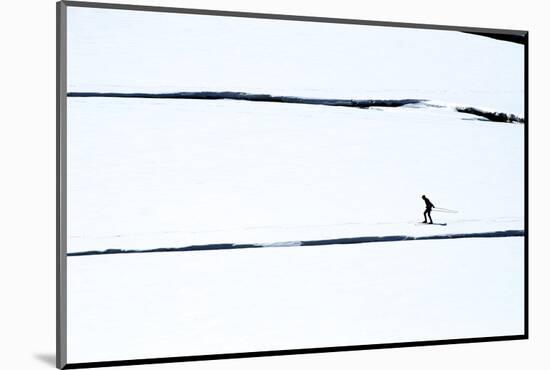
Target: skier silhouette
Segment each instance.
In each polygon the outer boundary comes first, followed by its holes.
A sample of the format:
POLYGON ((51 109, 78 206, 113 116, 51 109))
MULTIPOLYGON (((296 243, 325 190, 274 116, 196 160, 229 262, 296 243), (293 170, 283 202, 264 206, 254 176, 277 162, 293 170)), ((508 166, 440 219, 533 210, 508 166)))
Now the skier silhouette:
POLYGON ((424 219, 423 223, 427 223, 427 220, 426 215, 428 216, 430 221, 430 222, 428 223, 433 224, 433 222, 431 216, 431 212, 434 207, 435 207, 431 201, 424 195, 422 195, 422 199, 423 199, 426 205, 426 208, 423 214, 424 215, 424 219))

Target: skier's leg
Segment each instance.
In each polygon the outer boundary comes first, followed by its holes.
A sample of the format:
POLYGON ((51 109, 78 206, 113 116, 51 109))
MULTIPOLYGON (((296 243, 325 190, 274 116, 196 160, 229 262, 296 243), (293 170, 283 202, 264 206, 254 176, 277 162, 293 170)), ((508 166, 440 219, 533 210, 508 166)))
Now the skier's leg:
POLYGON ((430 220, 430 224, 434 224, 433 223, 431 216, 431 210, 429 210, 427 211, 428 215, 428 216, 430 220))
POLYGON ((426 215, 428 211, 427 209, 426 209, 423 214, 424 215, 424 219, 423 223, 427 223, 427 220, 426 215))

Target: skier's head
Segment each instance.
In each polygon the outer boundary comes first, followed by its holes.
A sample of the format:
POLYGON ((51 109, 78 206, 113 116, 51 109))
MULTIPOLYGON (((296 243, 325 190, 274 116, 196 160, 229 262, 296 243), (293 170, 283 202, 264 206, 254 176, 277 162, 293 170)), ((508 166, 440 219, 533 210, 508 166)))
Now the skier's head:
POLYGON ((427 197, 424 195, 423 194, 421 198, 424 199, 427 197))

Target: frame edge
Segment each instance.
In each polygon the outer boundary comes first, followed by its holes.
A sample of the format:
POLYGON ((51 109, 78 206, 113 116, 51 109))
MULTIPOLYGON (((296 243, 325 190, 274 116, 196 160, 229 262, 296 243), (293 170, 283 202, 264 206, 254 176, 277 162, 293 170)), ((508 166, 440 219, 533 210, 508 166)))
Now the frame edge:
POLYGON ((66 166, 67 162, 66 153, 67 142, 66 137, 66 116, 67 64, 67 5, 60 0, 56 5, 56 368, 61 369, 67 365, 67 296, 66 288, 67 284, 66 257, 67 242, 66 235, 67 219, 66 214, 66 166))
POLYGON ((306 16, 283 14, 259 13, 251 12, 220 10, 172 7, 101 2, 90 2, 67 0, 61 0, 66 6, 102 9, 145 11, 202 15, 266 19, 276 20, 303 21, 323 23, 332 23, 379 26, 386 27, 409 28, 454 31, 473 33, 500 34, 505 35, 517 36, 521 37, 526 35, 527 30, 496 29, 479 27, 432 24, 364 20, 347 18, 338 18, 315 16, 306 16))

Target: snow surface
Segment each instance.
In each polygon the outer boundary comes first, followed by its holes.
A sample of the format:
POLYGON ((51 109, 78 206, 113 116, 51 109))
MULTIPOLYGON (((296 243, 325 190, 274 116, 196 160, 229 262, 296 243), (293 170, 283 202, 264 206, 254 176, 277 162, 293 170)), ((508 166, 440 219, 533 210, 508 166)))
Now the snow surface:
POLYGON ((474 116, 440 108, 405 108, 369 109, 228 101, 171 100, 101 98, 70 98, 68 106, 68 210, 68 252, 114 248, 145 249, 215 243, 267 243, 363 236, 406 235, 425 235, 523 229, 524 156, 523 152, 524 126, 480 121, 474 116), (436 206, 459 210, 457 214, 433 212, 434 221, 448 223, 447 227, 419 225, 424 207, 421 194, 426 194, 436 206))
POLYGON ((524 115, 523 91, 524 49, 521 45, 453 31, 445 31, 227 17, 68 7, 68 91, 159 92, 186 91, 237 91, 328 98, 396 99, 403 98, 426 99, 524 115))
POLYGON ((319 347, 523 334, 523 251, 524 239, 519 237, 470 240, 422 241, 249 250, 72 257, 68 258, 68 336, 69 362, 80 362, 319 347))

